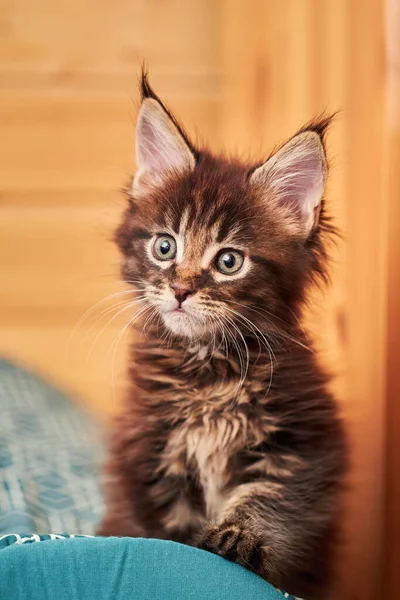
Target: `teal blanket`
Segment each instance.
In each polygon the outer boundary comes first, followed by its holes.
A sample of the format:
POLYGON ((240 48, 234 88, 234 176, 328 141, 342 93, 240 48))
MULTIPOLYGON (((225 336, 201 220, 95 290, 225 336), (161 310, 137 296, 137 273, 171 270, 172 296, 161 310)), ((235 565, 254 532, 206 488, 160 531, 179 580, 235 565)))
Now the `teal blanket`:
POLYGON ((168 541, 121 538, 79 538, 59 539, 64 536, 47 536, 43 542, 38 536, 11 536, 0 541, 0 580, 0 598, 10 600, 227 600, 283 600, 291 597, 276 590, 251 572, 210 553, 168 541))
POLYGON ((66 396, 34 375, 7 362, 0 360, 0 600, 269 600, 282 600, 291 596, 280 593, 254 574, 213 554, 168 541, 119 538, 94 538, 90 536, 101 518, 103 503, 99 484, 98 467, 102 460, 101 429, 66 396), (57 531, 88 535, 37 535, 57 531))

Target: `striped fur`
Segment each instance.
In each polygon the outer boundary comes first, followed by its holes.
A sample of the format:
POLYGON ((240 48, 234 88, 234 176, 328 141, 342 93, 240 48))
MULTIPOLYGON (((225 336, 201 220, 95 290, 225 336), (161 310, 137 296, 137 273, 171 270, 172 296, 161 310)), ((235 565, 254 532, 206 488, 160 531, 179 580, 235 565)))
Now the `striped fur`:
MULTIPOLYGON (((290 212, 292 204, 282 209, 281 199, 284 191, 279 183, 279 198, 273 197, 273 187, 255 185, 252 174, 260 167, 211 155, 208 151, 195 149, 182 129, 143 79, 143 98, 158 102, 174 133, 194 159, 182 161, 182 168, 166 169, 153 181, 142 164, 146 185, 145 193, 128 192, 129 205, 115 237, 123 257, 123 277, 144 292, 146 334, 132 349, 130 369, 131 385, 124 408, 117 420, 112 441, 107 486, 108 510, 98 533, 105 535, 130 535, 172 539, 206 549, 246 566, 277 586, 304 598, 319 598, 329 584, 332 542, 338 514, 338 495, 345 468, 345 446, 343 430, 334 400, 327 390, 328 378, 317 362, 311 342, 301 326, 301 311, 309 285, 326 276, 327 239, 332 231, 322 197, 317 205, 313 195, 311 230, 292 226, 302 211, 290 212), (239 250, 245 258, 241 269, 233 277, 217 271, 215 260, 223 248, 239 250), (154 255, 154 238, 162 233, 175 237, 177 250, 173 261, 161 262, 154 255), (179 309, 172 286, 177 285, 192 292, 179 309)), ((321 149, 328 120, 306 126, 306 139, 316 135, 321 149)))

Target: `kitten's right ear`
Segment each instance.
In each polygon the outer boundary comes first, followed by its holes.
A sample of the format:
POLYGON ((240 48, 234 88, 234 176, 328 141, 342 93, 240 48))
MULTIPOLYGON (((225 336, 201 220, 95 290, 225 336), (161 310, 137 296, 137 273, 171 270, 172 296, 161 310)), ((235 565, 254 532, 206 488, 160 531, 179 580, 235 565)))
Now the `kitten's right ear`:
POLYGON ((167 175, 173 172, 178 173, 191 171, 195 165, 195 152, 183 131, 172 115, 151 89, 148 83, 146 75, 142 74, 142 103, 139 111, 136 129, 136 156, 138 169, 133 182, 133 195, 139 196, 144 194, 154 187, 161 185, 167 175))

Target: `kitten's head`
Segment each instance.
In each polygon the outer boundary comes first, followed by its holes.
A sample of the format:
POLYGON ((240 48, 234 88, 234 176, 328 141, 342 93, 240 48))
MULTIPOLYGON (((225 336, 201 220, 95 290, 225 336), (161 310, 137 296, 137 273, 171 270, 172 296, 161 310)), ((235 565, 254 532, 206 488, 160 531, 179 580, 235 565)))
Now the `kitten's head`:
POLYGON ((136 148, 138 169, 129 192, 129 207, 117 234, 117 241, 124 256, 123 272, 125 279, 141 290, 167 330, 179 336, 190 339, 210 336, 222 328, 233 335, 238 328, 243 335, 252 333, 253 326, 264 331, 292 321, 301 305, 308 282, 317 274, 324 275, 325 254, 322 235, 327 226, 322 199, 327 171, 323 139, 329 119, 308 125, 264 161, 255 165, 213 156, 210 152, 197 149, 190 141, 179 124, 152 90, 144 75, 142 81, 142 102, 137 120, 136 148))

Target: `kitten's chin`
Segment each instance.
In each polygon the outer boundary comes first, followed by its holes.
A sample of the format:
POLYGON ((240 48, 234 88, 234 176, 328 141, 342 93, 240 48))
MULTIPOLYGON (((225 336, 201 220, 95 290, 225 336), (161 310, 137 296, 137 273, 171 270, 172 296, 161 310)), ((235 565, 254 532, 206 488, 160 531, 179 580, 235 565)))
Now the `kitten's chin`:
POLYGON ((191 315, 183 311, 174 310, 161 314, 165 325, 173 334, 191 339, 198 338, 205 334, 205 325, 191 315))

